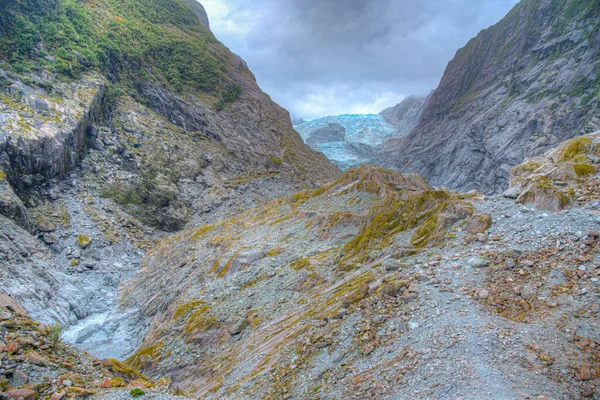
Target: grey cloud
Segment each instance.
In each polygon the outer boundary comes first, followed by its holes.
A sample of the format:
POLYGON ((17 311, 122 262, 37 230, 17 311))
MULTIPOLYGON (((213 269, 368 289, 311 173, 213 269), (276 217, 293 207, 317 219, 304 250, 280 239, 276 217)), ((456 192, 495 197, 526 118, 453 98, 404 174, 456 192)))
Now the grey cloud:
POLYGON ((517 0, 254 0, 221 0, 230 12, 215 21, 211 15, 210 0, 205 0, 212 28, 218 38, 247 61, 264 90, 294 115, 306 118, 361 110, 377 112, 377 108, 392 105, 408 94, 426 94, 437 86, 446 65, 457 50, 479 31, 500 20, 517 0), (244 27, 242 34, 232 27, 244 27))

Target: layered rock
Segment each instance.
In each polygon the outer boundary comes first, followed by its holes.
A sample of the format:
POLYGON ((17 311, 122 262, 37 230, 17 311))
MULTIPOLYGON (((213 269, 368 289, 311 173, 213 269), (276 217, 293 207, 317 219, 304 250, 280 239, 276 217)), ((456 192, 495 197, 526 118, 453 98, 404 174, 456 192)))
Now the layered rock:
POLYGON ((345 141, 346 129, 342 126, 338 124, 334 123, 329 123, 328 126, 314 130, 309 136, 306 140, 306 143, 311 146, 313 146, 324 143, 339 142, 345 141))
POLYGON ((17 302, 0 293, 0 348, 2 356, 0 362, 2 373, 0 377, 0 398, 5 399, 34 399, 41 398, 48 399, 85 398, 96 395, 101 397, 117 390, 128 390, 141 387, 165 395, 169 394, 169 380, 153 381, 116 360, 98 360, 86 353, 62 342, 60 336, 62 331, 56 326, 46 326, 32 320, 17 302))
POLYGON ((395 126, 398 130, 397 136, 403 136, 409 133, 417 124, 427 100, 425 97, 413 96, 408 96, 395 106, 387 108, 379 113, 387 122, 395 126))
POLYGON ((402 171, 421 173, 434 184, 467 190, 478 189, 488 192, 498 192, 506 189, 509 170, 528 157, 539 155, 566 139, 599 129, 598 98, 600 67, 597 61, 600 48, 600 29, 596 2, 577 0, 566 2, 551 2, 539 0, 525 0, 516 5, 502 21, 480 33, 458 52, 448 65, 440 83, 425 107, 416 127, 405 139, 392 141, 383 147, 387 154, 384 163, 402 171))
POLYGON ((516 198, 517 202, 522 204, 533 203, 538 209, 556 212, 564 209, 575 203, 582 205, 600 199, 600 177, 598 173, 598 165, 600 161, 600 131, 595 133, 577 137, 562 143, 556 148, 539 157, 532 158, 511 170, 509 182, 509 188, 505 196, 516 198))
MULTIPOLYGON (((318 348, 329 347, 334 339, 326 332, 339 326, 341 320, 335 320, 335 315, 352 315, 359 301, 370 297, 375 302, 403 295, 407 302, 411 297, 410 281, 388 273, 402 269, 399 259, 444 243, 456 235, 466 238, 485 231, 491 224, 489 216, 480 213, 460 195, 447 191, 435 191, 420 175, 405 175, 375 167, 362 167, 348 171, 337 181, 314 191, 300 192, 289 198, 273 202, 230 219, 178 234, 166 239, 147 255, 140 270, 123 288, 121 293, 123 310, 136 310, 141 317, 140 324, 150 326, 143 345, 126 363, 152 375, 167 372, 182 388, 202 397, 210 393, 218 397, 261 397, 262 372, 278 363, 283 367, 303 344, 312 344, 318 348), (322 329, 308 321, 331 320, 331 327, 322 329)), ((278 397, 283 392, 273 392, 270 397, 278 397)))

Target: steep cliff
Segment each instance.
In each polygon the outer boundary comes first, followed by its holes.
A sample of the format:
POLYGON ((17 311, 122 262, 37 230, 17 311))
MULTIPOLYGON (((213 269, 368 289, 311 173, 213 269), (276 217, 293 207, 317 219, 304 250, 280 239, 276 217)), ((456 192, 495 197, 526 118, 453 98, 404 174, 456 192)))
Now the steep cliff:
POLYGON ((0 53, 0 165, 15 190, 22 196, 39 193, 38 187, 51 179, 67 177, 91 149, 97 153, 87 175, 98 193, 111 198, 129 212, 151 225, 170 231, 180 229, 196 215, 211 211, 224 203, 224 214, 246 208, 245 197, 237 194, 249 186, 257 194, 252 201, 313 186, 336 176, 337 170, 320 154, 309 149, 292 127, 289 114, 262 92, 245 63, 216 40, 209 30, 205 12, 195 1, 169 0, 165 2, 107 0, 91 3, 68 0, 35 0, 27 2, 2 2, 0 53), (218 186, 231 188, 214 190, 218 186))
POLYGON ((0 277, 0 291, 21 302, 34 318, 46 322, 57 321, 66 326, 80 322, 68 336, 79 342, 93 339, 96 354, 119 356, 135 343, 135 330, 121 314, 104 325, 111 311, 119 282, 132 276, 145 252, 169 232, 233 216, 246 209, 333 180, 340 172, 321 154, 310 149, 293 129, 288 113, 262 92, 244 61, 230 51, 211 34, 203 7, 192 0, 107 0, 84 2, 77 0, 0 1, 0 277), (120 334, 122 325, 127 325, 126 334, 120 334), (110 342, 116 335, 119 345, 110 342))
POLYGON ((379 113, 387 122, 395 126, 398 130, 397 136, 403 136, 407 134, 415 127, 418 122, 426 102, 428 98, 416 96, 408 96, 403 101, 392 107, 387 108, 379 113))
POLYGON ((481 32, 457 53, 447 67, 439 86, 431 96, 415 129, 404 139, 391 141, 384 146, 386 163, 402 171, 420 172, 433 183, 466 190, 476 188, 492 193, 506 189, 509 170, 527 157, 538 155, 562 141, 571 137, 596 130, 600 123, 600 26, 599 21, 600 3, 595 0, 571 0, 567 1, 523 0, 499 23, 481 32))

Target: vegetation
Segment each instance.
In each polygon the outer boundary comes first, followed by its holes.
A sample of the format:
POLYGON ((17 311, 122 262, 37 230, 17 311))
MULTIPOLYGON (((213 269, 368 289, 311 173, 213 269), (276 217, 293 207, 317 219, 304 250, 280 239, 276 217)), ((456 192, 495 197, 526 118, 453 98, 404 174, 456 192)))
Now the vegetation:
POLYGON ((61 342, 62 335, 63 333, 63 329, 58 322, 54 322, 48 326, 48 331, 49 329, 48 336, 49 340, 51 341, 54 347, 57 347, 61 342))
POLYGON ((133 399, 134 398, 145 396, 146 393, 140 388, 135 388, 130 391, 130 395, 133 399))
POLYGON ((226 87, 222 94, 222 98, 218 101, 215 107, 217 111, 221 111, 227 105, 225 104, 231 103, 238 99, 242 91, 242 87, 237 83, 232 83, 226 87))
MULTIPOLYGON (((152 78, 180 90, 187 87, 207 92, 218 93, 219 82, 224 80, 221 60, 209 48, 209 44, 217 41, 212 34, 202 26, 193 11, 181 0, 104 0, 93 2, 82 2, 78 0, 0 0, 0 58, 8 61, 15 72, 21 73, 38 70, 48 70, 68 78, 74 78, 91 69, 99 70, 116 82, 123 81, 135 82, 141 78, 145 79, 152 78)), ((223 91, 222 98, 223 103, 234 101, 242 91, 240 85, 232 84, 223 91)))

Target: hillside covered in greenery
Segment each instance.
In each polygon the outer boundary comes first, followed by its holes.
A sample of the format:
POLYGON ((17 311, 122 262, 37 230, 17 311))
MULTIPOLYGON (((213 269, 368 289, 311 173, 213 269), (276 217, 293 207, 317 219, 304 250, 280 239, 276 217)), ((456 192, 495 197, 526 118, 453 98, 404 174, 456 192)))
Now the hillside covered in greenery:
POLYGON ((105 0, 93 1, 65 0, 1 0, 0 5, 0 50, 1 58, 17 73, 45 70, 67 78, 74 78, 91 69, 101 71, 113 81, 133 83, 137 80, 151 78, 180 90, 187 87, 213 94, 227 86, 222 59, 208 48, 218 42, 209 30, 202 26, 199 18, 183 0, 105 0))

